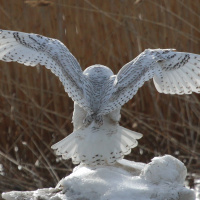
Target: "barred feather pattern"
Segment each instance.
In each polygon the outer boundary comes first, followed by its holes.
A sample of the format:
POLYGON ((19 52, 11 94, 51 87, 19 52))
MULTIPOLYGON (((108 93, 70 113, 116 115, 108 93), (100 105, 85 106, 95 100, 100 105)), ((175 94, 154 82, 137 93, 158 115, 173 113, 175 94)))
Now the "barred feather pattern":
POLYGON ((23 64, 29 66, 43 65, 50 70, 58 77, 64 86, 65 90, 74 102, 74 107, 73 120, 74 130, 72 134, 52 146, 57 155, 61 155, 65 159, 71 158, 76 165, 81 162, 90 165, 102 165, 115 163, 117 160, 130 153, 131 149, 137 146, 137 140, 141 138, 142 134, 131 131, 119 125, 121 107, 133 97, 146 81, 152 79, 158 92, 168 94, 183 94, 200 93, 200 56, 196 54, 177 52, 173 49, 148 49, 143 52, 134 59, 122 67, 120 71, 115 75, 108 67, 98 64, 89 67, 83 72, 77 60, 70 52, 64 44, 57 40, 38 35, 12 31, 0 30, 0 60, 7 62, 15 61, 23 64))
POLYGON ((72 100, 77 102, 85 109, 89 111, 87 112, 92 112, 89 105, 85 100, 83 96, 83 85, 90 87, 89 86, 90 82, 87 81, 84 76, 81 68, 78 62, 74 56, 70 52, 60 41, 35 34, 31 34, 19 32, 0 30, 0 60, 7 62, 15 61, 22 64, 33 67, 39 64, 44 66, 52 71, 60 80, 64 86, 65 90, 72 99, 72 100))
POLYGON ((140 87, 147 81, 153 78, 154 83, 156 88, 160 93, 171 94, 190 94, 193 92, 200 93, 200 55, 188 53, 181 52, 177 52, 173 49, 147 49, 136 58, 130 62, 123 66, 116 76, 111 93, 112 93, 107 103, 103 105, 101 111, 100 111, 102 115, 112 112, 114 110, 119 108, 131 99, 137 92, 140 87))

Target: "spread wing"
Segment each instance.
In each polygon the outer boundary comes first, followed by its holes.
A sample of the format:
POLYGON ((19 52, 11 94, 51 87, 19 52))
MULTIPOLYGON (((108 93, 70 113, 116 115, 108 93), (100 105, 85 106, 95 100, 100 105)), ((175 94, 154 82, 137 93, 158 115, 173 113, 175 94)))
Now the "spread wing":
POLYGON ((200 55, 192 54, 191 53, 177 52, 171 49, 154 49, 156 50, 147 49, 132 61, 123 66, 116 76, 112 86, 112 94, 105 105, 101 108, 100 114, 104 115, 120 107, 131 99, 135 95, 138 90, 145 82, 152 78, 154 82, 156 88, 160 93, 171 94, 189 94, 193 92, 200 93, 200 55))
POLYGON ((66 46, 58 40, 49 38, 39 35, 35 34, 31 34, 19 32, 0 30, 0 59, 7 62, 14 61, 18 62, 28 66, 35 66, 39 64, 44 66, 49 69, 57 76, 58 76, 63 85, 65 90, 72 99, 74 101, 75 101, 88 112, 90 111, 90 107, 84 98, 83 91, 83 87, 85 84, 89 84, 83 75, 82 70, 78 62, 74 56, 70 52, 66 46))

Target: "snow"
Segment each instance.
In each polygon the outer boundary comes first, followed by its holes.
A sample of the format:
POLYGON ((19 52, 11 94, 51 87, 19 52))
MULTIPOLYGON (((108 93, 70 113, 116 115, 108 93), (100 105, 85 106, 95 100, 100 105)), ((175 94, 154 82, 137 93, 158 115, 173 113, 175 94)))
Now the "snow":
POLYGON ((58 188, 47 188, 43 189, 39 189, 35 191, 26 191, 24 192, 16 191, 4 193, 2 194, 2 198, 3 198, 7 200, 67 200, 66 195, 62 193, 62 190, 58 188))
POLYGON ((195 186, 196 196, 196 200, 200 200, 200 178, 198 179, 196 179, 195 182, 195 186))
POLYGON ((159 158, 160 157, 153 158, 151 163, 148 165, 146 165, 142 171, 141 176, 144 177, 145 180, 149 180, 151 182, 155 184, 159 184, 161 182, 175 183, 180 184, 184 183, 187 174, 187 170, 185 166, 182 162, 177 159, 176 159, 171 156, 164 156, 163 159, 159 158))
POLYGON ((185 165, 177 159, 167 154, 166 156, 154 158, 149 164, 139 163, 134 162, 123 159, 119 161, 113 166, 108 166, 90 167, 82 165, 77 166, 73 171, 73 173, 61 180, 55 189, 54 188, 38 190, 31 193, 29 191, 29 196, 25 197, 23 192, 17 192, 3 193, 2 198, 9 200, 17 200, 23 197, 25 200, 36 199, 63 200, 137 200, 195 200, 195 195, 194 191, 189 189, 184 186, 184 183, 187 172, 185 165))

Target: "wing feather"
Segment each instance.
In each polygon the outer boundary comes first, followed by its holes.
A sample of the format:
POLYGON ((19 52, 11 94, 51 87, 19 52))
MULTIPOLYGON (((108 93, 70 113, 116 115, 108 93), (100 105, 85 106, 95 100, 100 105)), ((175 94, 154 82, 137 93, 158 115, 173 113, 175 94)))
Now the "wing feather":
POLYGON ((192 77, 190 77, 190 74, 189 76, 185 69, 180 69, 179 72, 180 70, 182 80, 184 80, 186 88, 187 88, 188 92, 186 93, 192 93, 192 91, 198 92, 196 90, 196 88, 195 83, 192 77))
POLYGON ((176 92, 176 85, 172 77, 171 78, 171 73, 168 73, 166 77, 167 91, 166 93, 176 94, 177 90, 176 92))
POLYGON ((180 52, 176 52, 172 49, 148 49, 143 52, 137 57, 133 60, 125 65, 117 74, 113 84, 112 94, 107 102, 104 107, 103 106, 99 114, 106 114, 115 110, 119 108, 133 97, 141 86, 152 77, 156 88, 160 93, 171 94, 190 94, 193 92, 200 93, 200 55, 193 54, 189 53, 180 52))
POLYGON ((172 80, 173 80, 176 90, 177 93, 180 94, 184 93, 184 89, 182 85, 180 84, 179 77, 177 73, 178 72, 174 73, 171 73, 170 75, 172 80))
POLYGON ((82 70, 78 62, 74 56, 70 52, 65 45, 60 42, 60 41, 35 34, 31 34, 20 32, 0 30, 0 60, 8 62, 15 61, 23 64, 27 66, 35 66, 39 64, 44 66, 49 69, 57 76, 58 76, 63 85, 65 90, 71 98, 75 101, 82 107, 89 112, 91 111, 87 101, 84 98, 83 89, 83 85, 89 84, 83 75, 82 70))

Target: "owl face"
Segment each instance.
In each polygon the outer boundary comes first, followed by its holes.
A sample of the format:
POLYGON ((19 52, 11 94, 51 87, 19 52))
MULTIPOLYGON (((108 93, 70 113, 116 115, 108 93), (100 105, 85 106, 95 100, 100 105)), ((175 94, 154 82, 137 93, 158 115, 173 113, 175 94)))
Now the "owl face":
POLYGON ((103 80, 110 78, 110 76, 114 75, 113 74, 112 70, 109 68, 105 66, 98 64, 94 65, 93 65, 89 67, 84 70, 83 74, 89 78, 91 80, 99 81, 101 82, 103 80))

